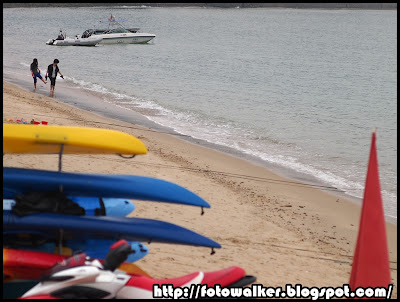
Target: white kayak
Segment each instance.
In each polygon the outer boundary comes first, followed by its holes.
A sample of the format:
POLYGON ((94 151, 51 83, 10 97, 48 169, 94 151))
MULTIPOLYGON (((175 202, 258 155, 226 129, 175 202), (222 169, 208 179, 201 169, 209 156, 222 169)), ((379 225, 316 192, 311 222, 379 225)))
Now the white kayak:
POLYGON ((102 37, 98 37, 94 36, 95 37, 82 38, 78 35, 74 38, 70 38, 68 37, 62 40, 56 39, 49 39, 46 43, 47 45, 64 46, 94 46, 101 42, 103 39, 102 37))

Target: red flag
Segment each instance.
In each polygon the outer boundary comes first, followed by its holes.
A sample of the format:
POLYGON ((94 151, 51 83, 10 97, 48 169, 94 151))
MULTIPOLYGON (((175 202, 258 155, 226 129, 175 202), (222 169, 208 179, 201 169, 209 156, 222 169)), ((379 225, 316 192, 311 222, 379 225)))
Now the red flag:
POLYGON ((378 169, 378 165, 376 147, 376 135, 373 131, 368 169, 367 174, 361 215, 358 235, 356 247, 353 259, 352 269, 349 284, 352 291, 359 287, 388 287, 391 281, 385 222, 381 194, 378 169))
POLYGON ((113 19, 112 13, 111 16, 109 20, 110 21, 114 20, 113 19))

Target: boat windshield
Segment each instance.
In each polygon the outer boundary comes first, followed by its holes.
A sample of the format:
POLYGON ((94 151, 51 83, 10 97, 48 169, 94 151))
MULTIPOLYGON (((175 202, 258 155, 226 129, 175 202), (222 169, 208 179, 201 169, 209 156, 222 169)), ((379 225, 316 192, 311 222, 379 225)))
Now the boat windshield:
MULTIPOLYGON (((94 29, 96 28, 86 30, 81 36, 82 38, 86 38, 92 35, 110 34, 119 33, 137 33, 137 31, 141 28, 126 28, 112 17, 109 20, 105 21, 99 21, 109 23, 107 29, 94 29)), ((120 21, 121 22, 125 20, 120 21)))
POLYGON ((121 27, 118 27, 120 28, 111 29, 104 32, 104 34, 120 33, 129 33, 131 32, 121 27))
POLYGON ((90 37, 93 33, 93 30, 89 29, 87 30, 85 30, 81 36, 82 38, 86 38, 90 37))

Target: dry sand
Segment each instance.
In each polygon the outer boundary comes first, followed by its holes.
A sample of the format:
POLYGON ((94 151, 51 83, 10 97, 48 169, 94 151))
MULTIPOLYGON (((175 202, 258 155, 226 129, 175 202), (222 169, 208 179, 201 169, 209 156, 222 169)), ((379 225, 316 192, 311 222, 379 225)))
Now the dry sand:
MULTIPOLYGON (((309 186, 293 184, 262 167, 253 164, 248 161, 190 143, 174 136, 156 132, 128 123, 105 118, 70 106, 48 97, 22 89, 3 80, 3 122, 23 117, 27 120, 48 121, 49 125, 72 125, 120 130, 140 138, 148 148, 148 154, 131 159, 124 159, 115 155, 63 155, 63 171, 126 174, 131 174, 155 177, 176 183, 196 193, 210 203, 211 207, 202 216, 199 208, 187 206, 154 202, 135 201, 136 207, 130 216, 164 220, 188 228, 219 242, 223 246, 212 256, 209 248, 153 243, 148 245, 150 253, 136 263, 155 278, 175 277, 200 270, 209 271, 221 269, 234 265, 241 266, 248 273, 257 277, 257 283, 266 286, 280 286, 300 284, 310 287, 332 286, 337 287, 349 282, 352 259, 356 242, 361 209, 359 205, 332 194, 309 186), (248 178, 234 176, 229 173, 252 176, 248 178)), ((7 154, 3 156, 3 166, 58 170, 58 155, 13 155, 7 154)), ((397 297, 397 226, 387 223, 387 232, 392 280, 395 285, 393 297, 397 297)))

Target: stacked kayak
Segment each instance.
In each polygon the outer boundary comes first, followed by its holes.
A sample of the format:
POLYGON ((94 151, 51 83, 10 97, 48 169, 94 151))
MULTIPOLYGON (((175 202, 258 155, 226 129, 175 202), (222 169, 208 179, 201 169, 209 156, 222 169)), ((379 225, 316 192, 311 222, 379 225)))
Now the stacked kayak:
POLYGON ((63 192, 69 196, 104 198, 124 198, 148 201, 155 201, 195 206, 209 208, 210 206, 206 201, 194 193, 176 184, 159 179, 148 177, 132 175, 110 175, 90 173, 83 173, 61 172, 30 169, 3 167, 3 198, 15 198, 16 194, 27 193, 32 191, 39 192, 49 192, 56 191, 61 187, 63 192))
POLYGON ((217 248, 221 247, 217 242, 185 228, 169 223, 152 219, 125 217, 133 211, 135 207, 132 200, 163 202, 209 208, 209 204, 196 194, 176 184, 156 178, 133 175, 126 175, 61 172, 62 154, 116 154, 129 158, 147 153, 147 148, 138 138, 122 132, 113 130, 80 127, 3 124, 3 154, 23 153, 30 154, 59 154, 59 169, 56 171, 3 167, 3 243, 6 247, 20 250, 26 253, 30 251, 54 253, 64 256, 82 252, 93 258, 104 258, 110 246, 120 238, 127 239, 134 252, 127 258, 127 262, 134 262, 147 255, 148 249, 144 242, 160 242, 217 248), (19 200, 27 199, 32 192, 37 193, 47 193, 60 192, 83 209, 84 215, 68 215, 47 210, 39 210, 22 214, 16 211, 19 200))
MULTIPOLYGON (((147 148, 138 138, 125 133, 112 130, 78 127, 3 124, 3 153, 59 154, 59 164, 58 171, 3 167, 3 246, 15 256, 18 251, 20 265, 3 261, 3 277, 18 278, 21 267, 29 271, 31 266, 34 275, 35 267, 31 262, 38 258, 45 262, 46 257, 27 258, 30 252, 49 254, 59 257, 63 257, 82 252, 93 258, 103 259, 113 243, 124 237, 134 252, 127 257, 127 262, 137 261, 149 252, 144 243, 159 242, 212 248, 221 248, 220 244, 211 239, 178 225, 153 219, 126 217, 135 207, 131 200, 138 200, 154 202, 162 202, 209 208, 209 204, 196 194, 176 184, 156 178, 132 175, 81 173, 61 172, 62 154, 118 154, 125 158, 130 158, 147 153, 147 148), (45 194, 40 196, 57 196, 61 194, 82 211, 74 214, 57 211, 63 207, 50 207, 43 210, 40 198, 31 202, 29 198, 32 194, 45 194)), ((55 260, 50 257, 47 265, 53 265, 55 260)))
POLYGON ((147 154, 147 149, 143 142, 131 135, 119 131, 104 129, 76 127, 62 126, 53 126, 10 124, 3 124, 3 154, 11 153, 50 154, 63 152, 65 154, 117 154, 130 155, 147 154))
MULTIPOLYGON (((128 199, 110 198, 82 197, 68 197, 85 209, 85 216, 98 216, 123 217, 131 213, 135 207, 134 203, 128 199)), ((37 232, 33 234, 26 233, 22 235, 20 234, 8 234, 5 230, 3 237, 9 246, 16 246, 21 249, 34 250, 46 252, 52 252, 57 251, 58 246, 54 240, 50 240, 48 235, 37 232), (32 247, 32 240, 37 240, 41 237, 41 242, 32 247)), ((90 257, 95 258, 104 258, 108 249, 114 242, 114 240, 90 239, 84 240, 72 240, 64 241, 65 246, 62 250, 62 255, 70 255, 74 252, 82 250, 90 257)), ((130 241, 131 248, 136 252, 128 257, 127 261, 134 262, 142 258, 147 255, 149 251, 146 245, 137 241, 130 241)), ((3 199, 3 213, 11 213, 11 209, 16 203, 15 199, 3 199)))
POLYGON ((175 278, 161 279, 152 278, 148 274, 132 264, 123 262, 129 249, 126 240, 119 240, 111 246, 104 261, 93 259, 88 259, 84 253, 65 258, 55 255, 38 252, 22 252, 18 250, 3 249, 3 274, 9 272, 12 267, 16 268, 9 273, 11 278, 24 277, 28 279, 23 283, 19 282, 19 287, 14 290, 19 292, 22 299, 109 299, 113 298, 120 299, 148 299, 164 297, 176 298, 199 298, 199 288, 218 286, 222 288, 231 287, 243 287, 255 281, 256 277, 247 275, 241 267, 233 266, 224 269, 208 272, 199 271, 175 278), (179 291, 166 293, 160 289, 163 284, 177 288, 179 291), (24 270, 23 266, 34 268, 28 271, 24 270), (56 263, 49 268, 50 262, 56 263), (40 275, 39 283, 31 280, 37 280, 40 275), (22 259, 17 258, 20 254, 22 259), (9 256, 14 256, 11 260, 9 256))
MULTIPOLYGON (((42 274, 52 266, 57 263, 62 261, 68 258, 68 256, 51 253, 17 249, 3 248, 3 275, 6 280, 4 281, 19 280, 39 280, 42 274)), ((132 263, 124 262, 119 268, 130 274, 148 276, 147 272, 143 271, 140 267, 132 263)))
MULTIPOLYGON (((83 173, 74 173, 3 167, 3 197, 12 199, 21 194, 26 194, 33 191, 38 192, 55 192, 62 186, 62 192, 86 208, 86 217, 90 213, 102 213, 100 205, 96 200, 103 200, 104 208, 104 215, 111 216, 125 216, 125 212, 131 208, 123 198, 173 203, 210 208, 209 204, 196 194, 176 184, 158 179, 147 177, 128 175, 110 175, 83 173), (118 210, 112 207, 112 201, 119 206, 118 210), (109 210, 114 210, 118 215, 110 215, 109 210)), ((76 225, 79 229, 83 222, 82 217, 70 216, 60 221, 69 221, 67 227, 72 228, 76 225)), ((95 225, 99 228, 98 232, 104 237, 103 232, 106 226, 103 217, 96 217, 95 225)), ((10 231, 11 226, 5 222, 3 235, 15 234, 15 230, 10 231)), ((132 225, 133 220, 125 220, 117 218, 115 219, 122 228, 124 224, 132 225)), ((61 228, 57 219, 49 223, 46 228, 55 227, 56 231, 61 228)), ((83 239, 74 237, 70 239, 68 246, 77 249, 77 245, 73 243, 83 239)), ((109 237, 112 241, 118 237, 130 238, 130 234, 127 233, 109 237)), ((32 221, 38 221, 43 225, 48 217, 34 217, 32 221)), ((143 246, 137 246, 135 256, 143 256, 143 246)), ((37 250, 49 251, 52 246, 47 245, 44 250, 42 244, 37 250)), ((98 249, 105 254, 109 248, 104 249, 104 244, 98 249)), ((101 258, 100 254, 88 253, 92 257, 101 258)), ((12 212, 3 212, 11 218, 12 212)), ((202 244, 193 240, 193 246, 202 244)), ((148 237, 145 241, 152 241, 153 237, 148 237)), ((51 236, 45 243, 56 238, 51 236)), ((217 245, 203 245, 211 247, 220 247, 217 245)), ((177 239, 182 239, 181 235, 176 235, 177 239)), ((18 241, 9 239, 9 243, 18 241)), ((88 252, 83 246, 88 246, 82 244, 82 249, 88 252)), ((22 225, 22 218, 17 224, 22 225)), ((181 242, 186 245, 191 242, 181 242)), ((36 231, 39 226, 33 227, 36 231)), ((95 236, 91 234, 88 238, 95 236)), ((104 243, 110 246, 109 242, 104 243)), ((92 228, 92 233, 96 230, 92 228)), ((12 220, 8 217, 7 221, 12 220)))
MULTIPOLYGON (((135 208, 135 204, 131 200, 122 198, 108 198, 86 197, 75 197, 69 196, 70 199, 85 209, 85 215, 90 216, 112 216, 121 217, 129 215, 135 208)), ((15 199, 3 199, 3 210, 11 210, 16 203, 15 199)), ((3 197, 4 195, 4 187, 3 189, 3 197)))

